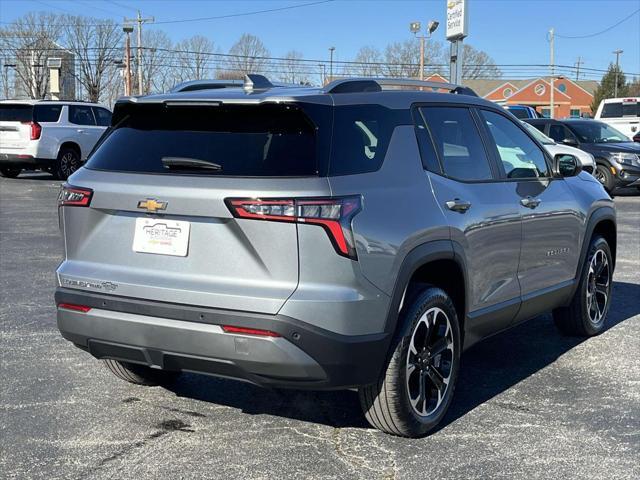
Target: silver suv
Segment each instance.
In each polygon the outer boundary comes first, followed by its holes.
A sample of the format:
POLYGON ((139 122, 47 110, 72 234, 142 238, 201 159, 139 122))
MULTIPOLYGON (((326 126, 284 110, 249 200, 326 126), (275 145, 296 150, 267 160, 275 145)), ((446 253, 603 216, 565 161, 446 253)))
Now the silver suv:
POLYGON ((64 337, 104 362, 119 378, 144 385, 172 382, 183 370, 241 379, 263 386, 314 389, 358 389, 364 412, 371 425, 391 434, 414 437, 426 434, 440 422, 452 400, 462 352, 481 339, 550 310, 561 332, 591 336, 602 331, 610 302, 616 247, 615 206, 602 187, 571 155, 551 156, 510 113, 459 86, 410 80, 364 79, 335 81, 323 88, 275 87, 263 77, 250 75, 244 87, 206 89, 119 100, 115 108, 112 127, 87 162, 60 191, 59 210, 65 241, 65 258, 57 271, 58 326, 64 337))
POLYGON ((0 175, 11 178, 17 177, 23 169, 43 169, 50 172, 58 179, 65 179, 79 168, 109 125, 111 120, 111 112, 100 104, 81 102, 24 100, 0 101, 0 175))

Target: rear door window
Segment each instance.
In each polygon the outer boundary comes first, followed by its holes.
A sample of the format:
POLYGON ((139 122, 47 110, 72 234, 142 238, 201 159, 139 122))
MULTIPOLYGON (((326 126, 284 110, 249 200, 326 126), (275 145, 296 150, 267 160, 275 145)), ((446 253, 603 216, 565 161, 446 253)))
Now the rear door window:
POLYGON ((81 125, 96 125, 96 124, 92 110, 90 106, 78 105, 69 105, 69 122, 74 124, 81 125))
POLYGON ((114 127, 85 165, 93 169, 146 173, 264 177, 318 176, 315 126, 303 110, 293 105, 270 105, 257 106, 230 105, 206 106, 125 105, 116 107, 114 127))
POLYGON ((493 178, 490 164, 479 133, 470 111, 466 108, 438 107, 424 107, 420 109, 424 118, 436 151, 440 159, 444 174, 455 179, 466 181, 476 181, 489 180, 493 178))
POLYGON ((62 108, 62 105, 36 105, 34 108, 34 118, 36 122, 58 122, 62 108))
POLYGON ((93 107, 94 114, 97 122, 97 126, 110 126, 111 122, 111 118, 112 116, 111 112, 104 108, 97 107, 93 107))
POLYGON ((33 120, 33 106, 28 104, 18 104, 2 103, 0 106, 0 121, 23 122, 29 122, 33 120))
POLYGON ((528 178, 547 177, 550 173, 543 151, 538 146, 519 126, 505 116, 486 110, 481 110, 481 114, 485 120, 489 131, 494 140, 499 158, 502 162, 507 178, 528 178))

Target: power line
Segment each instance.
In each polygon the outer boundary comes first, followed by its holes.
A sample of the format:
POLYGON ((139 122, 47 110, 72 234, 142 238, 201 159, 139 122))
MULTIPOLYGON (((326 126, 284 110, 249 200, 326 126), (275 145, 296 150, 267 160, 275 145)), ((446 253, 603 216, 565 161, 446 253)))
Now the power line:
POLYGON ((588 38, 600 35, 609 31, 614 28, 633 17, 635 15, 640 12, 640 9, 638 9, 633 12, 616 23, 600 31, 590 34, 574 36, 568 36, 560 35, 556 34, 557 37, 567 39, 581 39, 588 38))
POLYGON ((332 2, 336 0, 321 0, 317 1, 283 7, 240 13, 206 17, 165 21, 155 22, 158 24, 170 24, 192 22, 204 21, 239 17, 259 14, 276 12, 323 4, 332 2))
MULTIPOLYGON (((282 11, 312 6, 334 2, 336 0, 320 0, 301 4, 291 5, 282 7, 230 14, 204 17, 170 20, 154 22, 157 24, 172 24, 194 22, 206 21, 232 18, 255 15, 282 11)), ((110 25, 107 23, 87 23, 87 25, 95 26, 106 25, 110 25)), ((10 25, 14 22, 0 21, 0 24, 10 25)), ((61 26, 72 26, 74 25, 58 24, 61 26)), ((33 0, 42 3, 45 3, 38 0, 33 0)))
POLYGON ((121 8, 130 9, 128 10, 136 11, 136 8, 129 6, 130 5, 121 4, 113 0, 103 0, 105 1, 121 8))

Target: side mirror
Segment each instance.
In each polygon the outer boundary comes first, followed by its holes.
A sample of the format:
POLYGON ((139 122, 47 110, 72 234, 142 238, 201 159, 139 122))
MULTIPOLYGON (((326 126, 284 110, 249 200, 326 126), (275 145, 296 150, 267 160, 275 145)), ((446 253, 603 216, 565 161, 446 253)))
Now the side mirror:
POLYGON ((554 158, 555 170, 558 175, 562 177, 572 177, 578 175, 582 170, 582 165, 578 158, 573 155, 567 154, 557 154, 554 158))
POLYGON ((578 146, 578 142, 573 138, 564 138, 561 143, 569 146, 576 147, 578 146))

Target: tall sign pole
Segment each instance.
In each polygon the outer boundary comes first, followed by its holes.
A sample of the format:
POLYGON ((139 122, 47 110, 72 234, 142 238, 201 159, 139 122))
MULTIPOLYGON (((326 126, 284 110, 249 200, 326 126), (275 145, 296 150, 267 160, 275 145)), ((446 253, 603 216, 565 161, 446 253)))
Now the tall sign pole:
POLYGON ((447 5, 446 38, 451 42, 450 51, 450 82, 456 84, 462 84, 463 47, 463 40, 468 34, 468 0, 448 0, 447 5))

